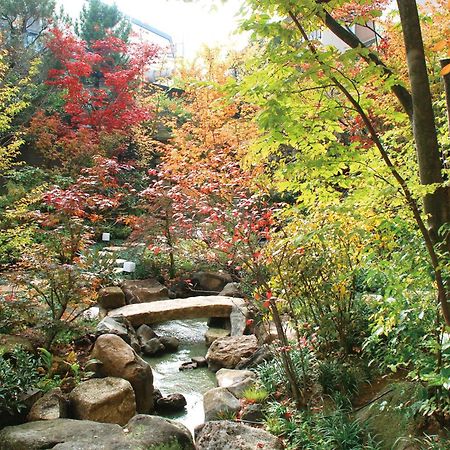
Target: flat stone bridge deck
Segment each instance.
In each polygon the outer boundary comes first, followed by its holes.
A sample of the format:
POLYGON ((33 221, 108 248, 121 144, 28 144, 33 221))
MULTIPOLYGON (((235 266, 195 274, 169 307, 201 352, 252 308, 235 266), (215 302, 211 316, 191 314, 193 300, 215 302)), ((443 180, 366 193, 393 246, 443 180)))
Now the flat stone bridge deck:
POLYGON ((247 310, 244 300, 240 298, 221 296, 199 296, 194 297, 165 300, 160 300, 151 302, 134 304, 127 305, 120 308, 109 311, 108 316, 112 317, 117 316, 123 316, 128 319, 133 326, 137 327, 143 324, 151 324, 173 320, 180 320, 198 318, 221 317, 230 317, 231 323, 231 336, 242 335, 245 329, 246 323, 247 310))

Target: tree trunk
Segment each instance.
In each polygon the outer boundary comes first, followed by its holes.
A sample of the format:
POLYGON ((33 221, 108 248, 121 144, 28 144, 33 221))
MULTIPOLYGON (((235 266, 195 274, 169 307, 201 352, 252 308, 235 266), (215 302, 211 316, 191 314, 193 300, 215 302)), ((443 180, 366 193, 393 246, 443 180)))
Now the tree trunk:
MULTIPOLYGON (((429 227, 429 233, 431 240, 434 245, 438 244, 443 251, 449 251, 449 245, 450 239, 439 236, 439 231, 442 226, 449 222, 450 196, 450 190, 442 185, 443 181, 442 169, 443 165, 439 148, 431 95, 417 5, 415 0, 397 0, 403 33, 413 105, 413 129, 421 184, 425 186, 440 185, 438 188, 424 196, 424 210, 427 215, 429 227)), ((449 284, 447 280, 439 294, 439 298, 444 316, 448 325, 450 321, 449 284)))
MULTIPOLYGON (((441 156, 439 149, 432 103, 419 18, 415 0, 397 0, 402 25, 413 104, 413 130, 415 141, 421 185, 443 184, 441 156)), ((427 215, 430 229, 430 236, 434 244, 439 242, 438 232, 441 226, 448 222, 449 197, 447 188, 440 187, 433 192, 424 196, 424 210, 427 215)))

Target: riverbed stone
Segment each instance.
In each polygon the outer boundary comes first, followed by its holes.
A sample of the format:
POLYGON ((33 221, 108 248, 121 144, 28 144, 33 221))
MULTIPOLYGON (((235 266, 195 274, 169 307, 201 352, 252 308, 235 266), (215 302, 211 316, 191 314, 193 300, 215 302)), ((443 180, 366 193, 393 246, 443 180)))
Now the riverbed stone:
POLYGON ((155 408, 158 412, 163 413, 174 413, 178 412, 183 411, 187 403, 186 398, 181 394, 171 394, 160 398, 156 400, 155 408))
POLYGON ((34 403, 29 412, 27 418, 28 421, 48 420, 68 417, 68 408, 67 401, 60 388, 55 388, 45 394, 34 403))
POLYGON ((128 304, 135 304, 151 302, 168 299, 169 298, 168 289, 156 280, 154 279, 148 279, 144 280, 125 280, 122 284, 122 288, 124 292, 127 305, 128 304))
POLYGON ((243 360, 249 357, 255 353, 258 347, 257 338, 253 335, 243 335, 245 336, 226 337, 215 340, 211 345, 207 352, 206 357, 210 370, 216 371, 222 368, 234 368, 243 360))
POLYGON ((145 324, 143 324, 137 328, 136 333, 137 336, 141 344, 142 345, 146 343, 148 341, 153 338, 157 338, 158 336, 157 335, 151 327, 145 324))
POLYGON ((191 358, 191 361, 197 365, 197 367, 205 367, 207 366, 207 362, 205 357, 201 356, 195 356, 191 358))
POLYGON ((280 439, 263 430, 258 428, 254 428, 244 424, 231 421, 214 421, 205 423, 196 429, 196 440, 197 450, 253 450, 257 449, 268 450, 282 450, 284 447, 280 439))
POLYGON ((127 380, 121 378, 107 377, 105 378, 93 379, 80 383, 70 394, 70 400, 72 408, 73 417, 80 420, 90 420, 105 423, 116 423, 120 425, 125 425, 136 413, 136 405, 134 392, 132 386, 127 380))
POLYGON ((205 333, 205 343, 207 347, 208 347, 217 339, 225 337, 230 336, 230 331, 228 329, 209 327, 205 333))
POLYGON ((142 345, 142 352, 147 356, 152 356, 157 354, 163 352, 165 348, 160 339, 155 337, 155 338, 150 339, 142 345))
POLYGON ((164 350, 167 352, 177 352, 180 345, 180 340, 177 338, 173 336, 161 336, 159 339, 163 346, 164 346, 164 350))
POLYGON ((218 386, 221 387, 229 388, 229 387, 240 383, 248 378, 256 379, 256 374, 249 370, 242 370, 230 369, 222 368, 216 372, 216 378, 218 386))
POLYGON ((139 357, 135 351, 118 336, 111 334, 106 334, 99 337, 96 342, 91 355, 93 359, 98 359, 102 364, 100 368, 101 375, 105 377, 109 376, 123 378, 131 383, 135 393, 136 407, 138 413, 147 413, 153 410, 153 376, 151 368, 143 359, 139 357))
POLYGON ((107 310, 115 309, 123 306, 126 304, 125 299, 125 295, 123 291, 120 287, 116 286, 109 286, 111 287, 106 287, 100 290, 98 294, 98 298, 97 303, 103 308, 107 310))
POLYGON ((226 416, 237 413, 240 409, 240 401, 225 388, 217 387, 219 388, 214 388, 206 392, 203 396, 203 400, 205 416, 205 421, 218 420, 222 419, 226 416))
POLYGON ((184 362, 180 365, 179 369, 180 371, 191 370, 198 368, 198 366, 195 362, 191 360, 191 361, 184 362))

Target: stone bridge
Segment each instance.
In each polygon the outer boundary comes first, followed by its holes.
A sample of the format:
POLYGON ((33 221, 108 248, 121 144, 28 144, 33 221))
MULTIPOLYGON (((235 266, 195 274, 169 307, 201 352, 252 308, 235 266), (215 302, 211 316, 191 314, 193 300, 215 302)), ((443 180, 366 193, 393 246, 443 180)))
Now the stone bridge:
POLYGON ((234 336, 242 335, 245 329, 246 323, 247 310, 244 300, 240 298, 221 296, 200 296, 194 297, 166 300, 162 300, 145 303, 131 304, 109 311, 108 316, 112 317, 120 315, 126 317, 135 328, 143 324, 149 324, 174 320, 180 320, 198 318, 223 317, 230 317, 231 325, 231 335, 234 336))

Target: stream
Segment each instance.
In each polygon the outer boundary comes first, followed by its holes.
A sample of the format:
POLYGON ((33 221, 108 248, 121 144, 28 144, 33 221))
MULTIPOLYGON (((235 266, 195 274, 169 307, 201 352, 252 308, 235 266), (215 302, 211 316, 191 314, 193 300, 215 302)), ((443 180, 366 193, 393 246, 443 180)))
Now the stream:
POLYGON ((154 381, 154 387, 160 390, 164 396, 176 393, 184 394, 187 404, 185 411, 177 414, 163 416, 178 421, 187 426, 192 433, 195 427, 204 422, 203 399, 203 393, 216 386, 215 374, 204 367, 191 370, 180 371, 179 368, 182 363, 188 361, 195 356, 205 356, 207 350, 204 337, 207 327, 206 319, 193 319, 181 321, 179 320, 162 323, 152 327, 159 336, 176 336, 180 341, 179 350, 175 353, 164 354, 160 356, 143 358, 152 366, 154 381))

